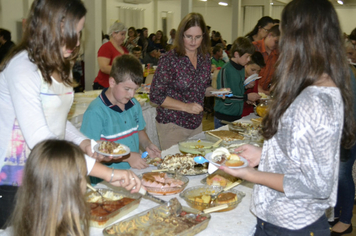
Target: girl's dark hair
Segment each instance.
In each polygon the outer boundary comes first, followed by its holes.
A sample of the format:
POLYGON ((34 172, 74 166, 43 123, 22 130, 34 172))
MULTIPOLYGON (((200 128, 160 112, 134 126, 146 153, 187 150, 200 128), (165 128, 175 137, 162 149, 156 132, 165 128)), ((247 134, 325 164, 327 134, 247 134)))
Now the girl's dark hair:
POLYGON ((153 33, 151 33, 148 38, 152 43, 153 41, 153 37, 156 35, 153 33))
POLYGON ((281 24, 281 37, 279 43, 280 53, 272 86, 271 91, 274 97, 269 112, 263 121, 263 135, 266 139, 270 139, 277 131, 280 119, 291 104, 304 89, 316 83, 321 76, 325 73, 329 75, 332 80, 340 90, 344 104, 344 127, 341 141, 344 148, 349 148, 354 144, 355 136, 355 123, 352 108, 352 94, 350 82, 350 72, 346 58, 342 34, 340 28, 338 17, 330 1, 326 0, 299 0, 290 2, 284 9, 282 13, 281 24))
POLYGON ((35 0, 32 5, 29 15, 27 19, 23 37, 21 42, 12 52, 1 66, 0 71, 4 70, 9 60, 21 51, 26 50, 31 61, 36 64, 46 82, 52 84, 51 74, 56 71, 60 74, 65 85, 72 85, 72 68, 79 51, 77 45, 80 35, 77 34, 77 23, 85 16, 87 11, 83 3, 79 0, 35 0), (74 50, 69 58, 64 58, 62 47, 74 50))
POLYGON ((190 28, 196 26, 200 27, 202 31, 202 35, 203 37, 200 47, 198 49, 198 53, 204 56, 204 58, 208 54, 210 47, 210 39, 208 34, 207 33, 207 28, 204 19, 202 15, 198 13, 190 13, 184 17, 180 23, 178 29, 177 28, 176 38, 174 42, 174 49, 180 57, 181 56, 185 56, 186 53, 184 45, 184 32, 186 31, 190 28))
POLYGON ((259 29, 259 28, 263 28, 264 27, 270 23, 274 23, 274 21, 271 17, 267 16, 262 17, 260 20, 259 19, 256 25, 251 32, 248 33, 244 36, 247 37, 251 37, 257 34, 259 29))
POLYGON ((349 36, 349 39, 352 40, 356 40, 356 28, 355 29, 354 28, 349 36))

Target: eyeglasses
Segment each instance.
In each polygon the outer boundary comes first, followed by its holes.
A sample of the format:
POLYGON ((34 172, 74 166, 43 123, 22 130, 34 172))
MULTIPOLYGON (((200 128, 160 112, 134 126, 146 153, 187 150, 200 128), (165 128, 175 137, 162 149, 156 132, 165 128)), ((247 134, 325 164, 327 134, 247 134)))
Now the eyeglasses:
POLYGON ((182 35, 185 36, 183 37, 191 41, 197 41, 201 40, 203 36, 201 35, 196 36, 194 37, 190 35, 184 35, 186 34, 182 35))
POLYGON ((270 29, 263 28, 261 29, 264 29, 267 33, 269 30, 270 29))

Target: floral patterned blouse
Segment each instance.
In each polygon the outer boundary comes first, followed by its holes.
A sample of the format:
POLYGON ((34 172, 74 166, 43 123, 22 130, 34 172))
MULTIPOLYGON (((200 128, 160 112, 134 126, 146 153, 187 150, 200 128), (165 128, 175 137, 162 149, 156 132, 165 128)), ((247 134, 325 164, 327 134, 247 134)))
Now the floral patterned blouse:
POLYGON ((158 105, 157 112, 156 121, 163 124, 170 123, 174 123, 181 127, 189 129, 196 129, 201 124, 203 116, 203 111, 199 114, 192 114, 181 111, 167 109, 160 106, 164 101, 167 96, 185 103, 198 103, 203 107, 206 87, 211 86, 211 81, 210 70, 211 66, 210 57, 208 54, 204 56, 198 53, 197 62, 197 68, 195 69, 187 56, 180 57, 173 49, 161 57, 152 82, 150 92, 150 100, 158 105))

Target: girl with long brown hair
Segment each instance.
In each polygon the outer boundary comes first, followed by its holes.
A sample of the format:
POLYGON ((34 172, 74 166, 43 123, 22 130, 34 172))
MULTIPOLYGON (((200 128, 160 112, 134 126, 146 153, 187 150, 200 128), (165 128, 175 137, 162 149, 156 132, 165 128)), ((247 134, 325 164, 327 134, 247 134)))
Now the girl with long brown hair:
MULTIPOLYGON (((67 119, 68 113, 73 102, 74 94, 72 84, 72 72, 73 64, 78 54, 80 42, 80 34, 85 22, 86 9, 80 0, 34 0, 26 24, 24 35, 22 41, 7 58, 0 68, 0 160, 0 228, 4 227, 5 223, 13 208, 14 196, 18 188, 22 183, 22 174, 32 148, 38 143, 46 139, 63 139, 71 141, 78 145, 86 154, 101 160, 105 157, 92 152, 91 141, 77 130, 67 119)), ((136 185, 138 191, 141 182, 131 171, 113 170, 99 163, 96 163, 94 159, 87 156, 87 173, 111 182, 117 185, 123 185, 130 190, 136 185)))
POLYGON ((343 44, 343 40, 337 15, 330 1, 326 0, 296 0, 289 3, 284 9, 282 13, 281 23, 280 54, 272 87, 274 97, 269 112, 263 121, 263 136, 266 138, 262 149, 249 145, 245 145, 237 149, 250 163, 250 167, 235 170, 224 167, 220 168, 229 173, 255 183, 251 210, 257 217, 256 235, 329 235, 330 231, 325 213, 326 209, 334 206, 336 202, 340 151, 340 143, 347 149, 355 143, 355 124, 352 108, 352 97, 350 81, 350 73, 343 44), (258 170, 252 169, 258 164, 258 170))

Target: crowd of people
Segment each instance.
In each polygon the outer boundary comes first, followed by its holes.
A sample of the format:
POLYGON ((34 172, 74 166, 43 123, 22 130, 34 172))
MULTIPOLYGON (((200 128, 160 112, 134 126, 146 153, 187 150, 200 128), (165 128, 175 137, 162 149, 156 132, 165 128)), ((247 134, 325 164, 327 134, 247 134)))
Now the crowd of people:
POLYGON ((0 229, 9 226, 1 235, 88 235, 88 214, 85 208, 86 175, 90 175, 90 182, 94 185, 103 180, 136 193, 141 187, 140 179, 129 169, 143 169, 149 166, 141 157, 140 148, 146 150, 151 157, 161 157, 161 151, 147 136, 141 106, 134 96, 137 89, 143 82, 143 64, 157 65, 150 91, 150 100, 157 105, 156 125, 161 149, 166 149, 201 132, 204 108, 207 96, 213 100, 215 129, 221 127, 224 121, 234 121, 253 112, 263 93, 272 96, 272 103, 262 123, 262 134, 265 139, 263 147, 244 145, 235 150, 249 161, 249 167, 239 169, 219 168, 227 173, 255 183, 250 210, 257 216, 256 235, 341 235, 352 232, 351 222, 355 188, 352 176, 352 167, 356 157, 356 49, 356 28, 344 39, 335 9, 328 0, 299 0, 288 3, 282 12, 281 21, 264 15, 248 34, 227 44, 219 31, 211 30, 200 13, 190 13, 184 17, 176 29, 169 30, 170 39, 160 30, 149 35, 147 28, 126 27, 123 22, 117 21, 112 24, 97 54, 99 69, 92 89, 102 89, 101 93, 89 106, 84 115, 80 132, 66 119, 73 100, 73 66, 79 52, 81 32, 85 24, 86 8, 80 0, 35 0, 32 5, 21 42, 14 46, 9 31, 0 28, 0 128, 0 229), (91 139, 126 144, 132 150, 128 156, 117 159, 101 155, 92 151, 91 139), (328 221, 325 211, 335 206, 333 221, 328 221), (215 95, 217 91, 230 91, 232 96, 228 97, 215 95), (247 84, 245 79, 258 73, 259 79, 247 84), (212 73, 216 73, 216 88, 212 87, 212 73))

